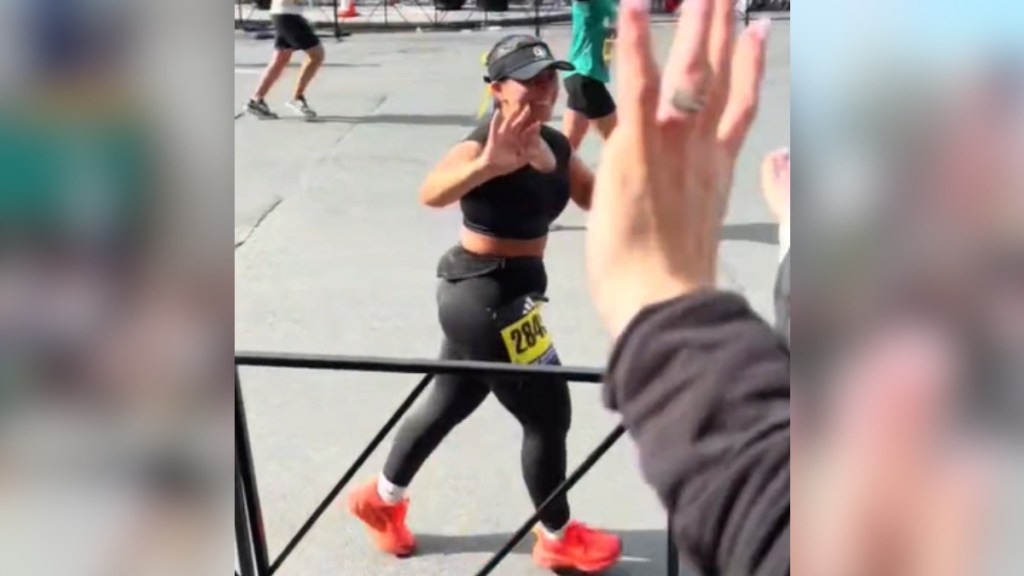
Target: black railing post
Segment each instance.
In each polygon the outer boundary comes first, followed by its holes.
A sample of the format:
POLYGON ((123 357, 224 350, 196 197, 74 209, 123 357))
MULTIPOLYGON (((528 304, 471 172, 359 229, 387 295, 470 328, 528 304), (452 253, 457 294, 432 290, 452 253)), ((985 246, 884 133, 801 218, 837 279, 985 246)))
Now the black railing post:
MULTIPOLYGON (((339 0, 333 0, 332 4, 333 8, 333 19, 334 37, 336 41, 340 40, 341 36, 340 24, 339 7, 339 0)), ((356 0, 352 0, 353 2, 356 0)))
POLYGON ((247 509, 253 544, 256 572, 256 576, 270 576, 269 559, 261 506, 256 479, 246 416, 240 383, 239 371, 236 364, 235 371, 235 393, 236 399, 235 422, 236 462, 239 480, 242 485, 242 489, 247 509))
POLYGON ((619 439, 625 431, 620 423, 584 461, 537 509, 534 513, 519 529, 512 537, 488 562, 475 576, 485 576, 493 571, 498 565, 530 531, 537 522, 543 512, 555 499, 564 495, 582 478, 619 439))
POLYGON ((370 442, 359 456, 295 535, 275 560, 270 568, 269 575, 274 574, 333 501, 376 449, 377 447, 396 425, 426 388, 433 378, 433 374, 426 374, 370 442))
POLYGON ((670 517, 667 532, 667 557, 666 561, 667 565, 667 576, 679 576, 679 553, 675 545, 670 517))
POLYGON ((235 510, 236 550, 242 576, 257 576, 254 560, 250 517, 246 510, 243 484, 238 463, 238 453, 236 449, 235 488, 235 510))
POLYGON ((535 9, 534 13, 535 25, 535 37, 540 38, 541 36, 540 6, 542 0, 534 0, 534 5, 535 9))

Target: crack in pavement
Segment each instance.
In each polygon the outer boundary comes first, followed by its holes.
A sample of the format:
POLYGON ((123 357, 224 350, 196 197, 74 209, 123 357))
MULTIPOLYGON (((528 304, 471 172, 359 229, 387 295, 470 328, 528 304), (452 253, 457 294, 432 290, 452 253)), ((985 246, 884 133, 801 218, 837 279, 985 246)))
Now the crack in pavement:
MULTIPOLYGON (((301 177, 302 181, 300 188, 301 193, 308 193, 311 187, 312 175, 315 174, 319 167, 332 157, 334 151, 360 124, 354 123, 347 126, 346 130, 342 131, 340 135, 319 155, 309 164, 308 169, 302 171, 301 177)), ((387 100, 389 95, 383 94, 371 107, 368 116, 375 115, 387 100)))
POLYGON ((235 243, 235 248, 236 250, 247 242, 253 235, 271 213, 283 203, 284 198, 278 197, 267 209, 263 211, 252 226, 251 225, 242 238, 236 238, 235 243))
MULTIPOLYGON (((311 188, 312 174, 316 172, 316 167, 332 157, 333 149, 347 138, 359 124, 352 124, 345 130, 305 169, 301 170, 300 175, 302 182, 300 189, 305 193, 311 188)), ((268 217, 283 203, 286 198, 278 196, 269 207, 260 214, 256 221, 241 238, 235 238, 235 251, 251 239, 268 217)), ((383 94, 371 108, 368 115, 375 115, 388 99, 388 94, 383 94)), ((288 196, 290 198, 296 196, 293 194, 288 196)))
MULTIPOLYGON (((384 94, 379 97, 376 103, 372 105, 370 111, 365 115, 368 117, 375 116, 377 112, 381 109, 388 98, 388 94, 384 94)), ((349 125, 348 130, 346 130, 330 145, 331 149, 339 144, 356 128, 362 124, 358 122, 355 122, 349 125)), ((329 149, 317 160, 321 161, 326 159, 329 155, 329 149)))

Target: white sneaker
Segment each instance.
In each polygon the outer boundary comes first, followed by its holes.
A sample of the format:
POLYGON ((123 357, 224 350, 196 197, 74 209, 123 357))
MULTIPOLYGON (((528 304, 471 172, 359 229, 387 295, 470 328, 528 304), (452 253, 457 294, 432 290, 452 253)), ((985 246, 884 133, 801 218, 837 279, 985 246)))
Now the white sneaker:
POLYGON ((304 96, 301 96, 287 103, 287 106, 309 119, 318 117, 316 113, 309 105, 304 96))

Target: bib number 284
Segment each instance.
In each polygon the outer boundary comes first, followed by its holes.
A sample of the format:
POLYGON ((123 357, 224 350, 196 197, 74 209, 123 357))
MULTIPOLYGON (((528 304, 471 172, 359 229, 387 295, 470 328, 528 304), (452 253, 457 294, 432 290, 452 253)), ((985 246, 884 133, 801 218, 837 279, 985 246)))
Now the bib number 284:
POLYGON ((502 337, 512 362, 516 364, 531 364, 543 359, 546 353, 552 348, 551 337, 544 323, 538 306, 532 309, 520 319, 502 329, 502 337))

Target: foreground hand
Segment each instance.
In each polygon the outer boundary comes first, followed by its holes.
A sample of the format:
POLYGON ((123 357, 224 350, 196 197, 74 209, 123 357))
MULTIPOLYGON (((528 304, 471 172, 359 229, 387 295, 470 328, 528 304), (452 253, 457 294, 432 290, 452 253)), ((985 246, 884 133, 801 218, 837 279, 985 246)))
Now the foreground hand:
POLYGON ((643 0, 623 0, 617 31, 616 58, 621 64, 618 79, 619 125, 605 146, 599 166, 587 234, 587 262, 589 286, 598 311, 611 334, 616 338, 639 311, 651 304, 714 285, 719 236, 736 157, 755 115, 763 72, 768 22, 760 22, 745 30, 735 42, 732 0, 690 0, 684 4, 666 68, 660 75, 652 51, 648 15, 643 0))

